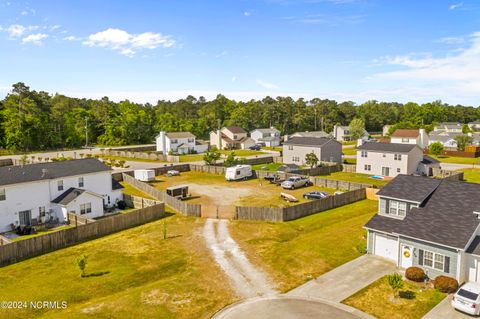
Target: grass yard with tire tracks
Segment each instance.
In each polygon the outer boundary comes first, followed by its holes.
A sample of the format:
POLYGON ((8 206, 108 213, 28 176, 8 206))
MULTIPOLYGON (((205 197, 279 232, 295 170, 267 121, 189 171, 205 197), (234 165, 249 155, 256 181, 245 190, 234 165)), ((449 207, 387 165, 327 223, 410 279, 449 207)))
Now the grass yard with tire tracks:
POLYGON ((280 223, 264 222, 232 221, 230 229, 232 236, 246 253, 252 263, 256 264, 268 272, 281 291, 288 291, 326 272, 362 255, 366 247, 366 231, 361 227, 376 213, 378 201, 364 200, 289 222, 280 223))

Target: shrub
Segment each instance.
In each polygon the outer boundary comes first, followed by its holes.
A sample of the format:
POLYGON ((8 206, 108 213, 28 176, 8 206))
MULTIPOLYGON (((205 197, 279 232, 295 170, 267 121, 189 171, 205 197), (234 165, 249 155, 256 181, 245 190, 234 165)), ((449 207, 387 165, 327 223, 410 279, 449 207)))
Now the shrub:
POLYGON ((394 273, 390 275, 387 275, 387 282, 392 289, 394 294, 393 294, 396 299, 398 291, 398 290, 402 288, 403 288, 404 284, 403 279, 401 275, 397 273, 394 273))
POLYGON ((426 276, 426 275, 422 268, 416 267, 409 267, 408 269, 407 267, 405 274, 406 278, 412 281, 419 282, 425 281, 424 280, 426 276))
POLYGON ((87 263, 87 257, 86 255, 82 255, 78 257, 76 263, 77 261, 77 265, 80 271, 80 275, 81 277, 85 277, 85 270, 87 263))
POLYGON ((399 297, 403 299, 409 299, 407 300, 415 299, 416 297, 416 293, 410 290, 405 290, 407 291, 400 291, 399 293, 399 297))
POLYGON ((120 199, 117 203, 117 207, 122 210, 125 210, 127 207, 127 205, 125 201, 121 200, 120 199))
POLYGON ((445 293, 454 293, 458 288, 458 284, 457 280, 451 277, 445 276, 437 276, 434 281, 434 288, 438 290, 445 293))

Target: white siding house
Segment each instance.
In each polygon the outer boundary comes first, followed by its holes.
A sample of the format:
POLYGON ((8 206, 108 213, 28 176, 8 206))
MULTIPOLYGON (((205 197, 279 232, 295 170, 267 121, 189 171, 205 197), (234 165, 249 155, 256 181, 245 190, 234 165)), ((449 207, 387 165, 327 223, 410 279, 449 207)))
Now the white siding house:
POLYGON ((254 140, 256 144, 265 144, 265 146, 272 147, 279 146, 281 141, 280 136, 280 131, 273 127, 265 129, 256 129, 250 132, 250 137, 254 140))
POLYGON ((429 137, 424 129, 397 129, 391 136, 391 143, 404 144, 417 144, 420 148, 424 149, 428 147, 429 143, 429 137))
POLYGON ((401 144, 387 143, 367 142, 357 148, 357 157, 356 172, 365 174, 394 177, 400 174, 411 174, 416 173, 419 166, 423 159, 423 152, 417 144, 401 144))
MULTIPOLYGON (((335 125, 333 129, 333 135, 336 140, 341 142, 344 141, 351 141, 352 139, 348 126, 343 126, 335 125)), ((369 134, 365 129, 364 132, 360 139, 368 139, 369 134)))
POLYGON ((89 158, 77 160, 4 167, 0 167, 0 232, 11 231, 11 225, 32 225, 47 222, 50 218, 64 221, 66 217, 65 213, 70 212, 91 217, 101 216, 104 212, 103 208, 114 206, 116 202, 123 199, 122 187, 112 179, 111 169, 96 159, 89 158), (90 209, 81 210, 79 205, 86 205, 89 204, 90 209))
POLYGON ((171 152, 178 154, 201 153, 205 152, 208 148, 208 144, 202 144, 197 142, 195 135, 189 132, 167 132, 161 131, 156 138, 156 150, 164 154, 168 154, 171 152))
POLYGON ((237 126, 228 126, 224 127, 220 130, 210 132, 210 145, 222 150, 223 149, 247 149, 250 147, 255 145, 255 142, 252 138, 248 137, 248 133, 244 129, 237 126))
POLYGON ((293 137, 284 142, 283 147, 283 163, 287 164, 306 165, 305 158, 307 154, 314 153, 320 162, 332 162, 341 163, 342 159, 342 146, 339 142, 332 138, 299 137, 293 137))

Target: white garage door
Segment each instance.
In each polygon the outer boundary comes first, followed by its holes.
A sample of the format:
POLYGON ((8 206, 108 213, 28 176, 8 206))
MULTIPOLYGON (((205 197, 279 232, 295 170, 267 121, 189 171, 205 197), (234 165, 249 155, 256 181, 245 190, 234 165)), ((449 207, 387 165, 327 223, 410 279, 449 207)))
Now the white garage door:
POLYGON ((394 237, 388 237, 385 235, 379 234, 375 234, 375 238, 374 251, 375 255, 381 256, 392 260, 397 262, 398 256, 398 239, 394 237))
POLYGON ((480 282, 480 257, 479 257, 472 255, 466 254, 467 274, 466 273, 467 276, 466 281, 475 282, 480 282))

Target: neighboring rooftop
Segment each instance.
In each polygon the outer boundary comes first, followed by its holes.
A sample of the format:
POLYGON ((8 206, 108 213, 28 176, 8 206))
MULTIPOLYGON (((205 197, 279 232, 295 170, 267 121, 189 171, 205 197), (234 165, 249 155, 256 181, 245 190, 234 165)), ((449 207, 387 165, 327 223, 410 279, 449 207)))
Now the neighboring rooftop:
POLYGON ((239 134, 243 133, 247 133, 243 128, 236 126, 226 126, 225 129, 226 129, 233 133, 239 134))
POLYGON ((419 147, 415 144, 411 144, 393 143, 387 143, 371 142, 367 142, 362 145, 357 147, 357 150, 361 150, 374 151, 382 152, 403 153, 408 153, 413 149, 417 147, 418 148, 419 147))
POLYGON ((294 136, 296 137, 292 137, 282 144, 287 145, 295 145, 316 146, 322 146, 331 141, 337 142, 338 143, 335 139, 331 138, 319 137, 302 137, 294 136))
POLYGON ((323 131, 306 131, 304 132, 296 132, 290 136, 293 137, 324 137, 328 138, 331 137, 331 134, 329 134, 323 131))
POLYGON ((35 181, 61 178, 63 177, 80 175, 106 171, 110 171, 110 168, 97 159, 93 158, 83 159, 62 161, 12 166, 0 167, 0 185, 8 185, 35 181))
POLYGON ((391 137, 410 138, 416 138, 418 137, 420 133, 418 129, 397 129, 391 136, 391 137))
POLYGON ((76 188, 69 188, 69 189, 53 200, 52 199, 52 203, 54 203, 62 205, 66 205, 68 204, 75 199, 85 192, 85 190, 76 188))
POLYGON ((167 132, 166 135, 168 137, 171 139, 189 138, 195 138, 195 134, 194 136, 191 132, 167 132))
POLYGON ((253 131, 251 132, 258 131, 262 133, 276 133, 280 131, 278 130, 274 127, 269 127, 271 128, 263 128, 251 130, 253 131))
POLYGON ((442 180, 430 178, 426 178, 421 176, 413 176, 401 174, 396 176, 393 180, 381 189, 376 195, 400 199, 403 199, 409 201, 422 203, 438 186, 442 180))

